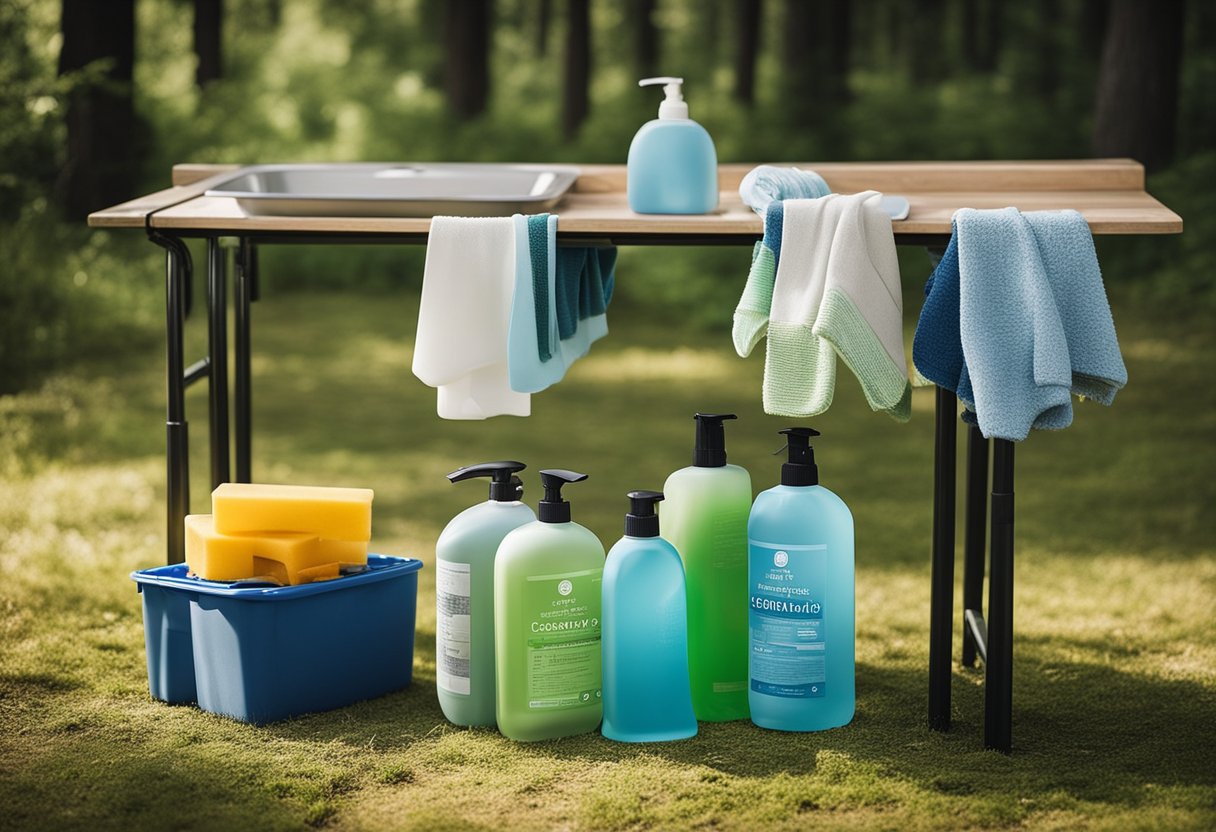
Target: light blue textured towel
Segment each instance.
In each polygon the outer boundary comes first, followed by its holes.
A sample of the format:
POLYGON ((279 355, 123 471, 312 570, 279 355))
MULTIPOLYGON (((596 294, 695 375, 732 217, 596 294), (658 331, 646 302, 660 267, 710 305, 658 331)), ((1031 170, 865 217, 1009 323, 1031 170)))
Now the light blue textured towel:
POLYGON ((1109 405, 1127 379, 1089 228, 1077 211, 1019 213, 1016 209, 984 210, 962 209, 954 215, 954 234, 926 289, 927 297, 913 342, 913 360, 921 374, 938 385, 954 391, 972 413, 984 436, 1021 441, 1032 429, 1062 429, 1072 422, 1071 392, 1109 405))
POLYGON ((560 358, 555 286, 556 270, 556 246, 550 243, 555 240, 557 216, 546 216, 547 237, 542 248, 535 251, 530 243, 530 224, 535 230, 534 218, 517 214, 513 218, 515 230, 515 288, 512 300, 508 339, 508 370, 510 387, 514 392, 527 393, 540 392, 564 376, 567 363, 560 358), (545 292, 541 300, 549 310, 543 318, 537 313, 538 290, 543 285, 545 292), (542 359, 541 333, 547 336, 549 360, 542 359))
POLYGON ((805 171, 795 167, 780 167, 768 165, 760 165, 748 172, 740 183, 739 192, 744 203, 763 218, 770 204, 778 200, 802 198, 816 198, 828 195, 831 191, 825 180, 813 171, 805 171))
POLYGON ((606 311, 614 286, 616 248, 569 247, 557 250, 557 215, 517 215, 513 217, 515 236, 515 278, 507 343, 510 390, 520 393, 537 393, 561 380, 569 366, 588 352, 591 344, 608 333, 606 311))

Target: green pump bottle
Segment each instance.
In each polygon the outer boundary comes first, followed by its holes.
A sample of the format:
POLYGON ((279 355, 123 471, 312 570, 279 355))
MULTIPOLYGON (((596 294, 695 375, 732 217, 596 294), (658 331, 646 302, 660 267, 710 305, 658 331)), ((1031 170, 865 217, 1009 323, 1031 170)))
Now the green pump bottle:
POLYGON ((605 555, 603 545, 592 532, 571 520, 571 504, 562 499, 562 486, 587 479, 585 474, 556 469, 540 471, 545 494, 538 507, 538 520, 514 529, 505 536, 495 557, 495 602, 496 716, 500 733, 515 741, 539 741, 595 731, 602 719, 601 660, 601 597, 605 555))
POLYGON ((698 720, 715 722, 748 719, 748 550, 747 525, 752 499, 752 486, 748 470, 726 462, 723 420, 738 418, 732 414, 698 413, 693 465, 672 473, 663 488, 666 500, 660 512, 661 533, 680 553, 686 573, 688 622, 689 664, 694 712, 698 720))

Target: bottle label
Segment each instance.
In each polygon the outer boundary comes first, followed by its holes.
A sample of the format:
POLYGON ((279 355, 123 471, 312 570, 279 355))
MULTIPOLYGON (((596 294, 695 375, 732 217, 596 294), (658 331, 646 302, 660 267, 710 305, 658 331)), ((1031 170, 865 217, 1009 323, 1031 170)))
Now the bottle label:
POLYGON ((437 611, 436 634, 437 650, 436 673, 437 687, 448 692, 469 695, 471 690, 471 565, 436 559, 436 605, 437 611))
POLYGON ((601 701, 600 609, 603 568, 576 572, 528 577, 525 586, 524 608, 532 611, 527 634, 527 695, 529 708, 542 710, 567 709, 598 705, 601 701))
POLYGON ((827 553, 827 545, 795 545, 779 547, 749 539, 750 595, 749 599, 750 661, 750 689, 758 693, 789 698, 819 698, 826 694, 826 645, 824 625, 827 553))

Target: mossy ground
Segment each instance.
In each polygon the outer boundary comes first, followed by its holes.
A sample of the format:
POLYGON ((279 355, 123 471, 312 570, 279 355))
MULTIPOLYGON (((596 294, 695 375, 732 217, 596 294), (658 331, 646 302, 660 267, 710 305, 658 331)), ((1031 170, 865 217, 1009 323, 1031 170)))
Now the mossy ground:
MULTIPOLYGON (((927 620, 933 428, 931 392, 917 391, 909 426, 869 412, 853 379, 842 369, 835 407, 817 423, 822 479, 851 505, 857 521, 857 717, 850 727, 821 734, 783 736, 744 723, 705 725, 691 742, 640 747, 615 744, 594 735, 535 745, 517 745, 488 730, 459 730, 443 722, 434 694, 433 542, 448 517, 484 495, 477 485, 450 487, 441 474, 461 464, 502 456, 527 460, 529 499, 536 498, 535 469, 558 465, 591 472, 571 495, 577 518, 609 544, 618 537, 626 489, 660 486, 669 471, 688 463, 694 409, 734 410, 742 418, 728 427, 731 460, 750 468, 757 491, 776 482, 779 419, 763 416, 758 401, 763 358, 736 359, 726 335, 693 335, 624 307, 613 311, 612 334, 555 389, 535 398, 533 418, 445 424, 434 417, 434 396, 408 373, 416 299, 407 294, 274 295, 255 306, 255 476, 262 480, 366 485, 376 489, 375 549, 423 558, 413 688, 372 702, 259 728, 149 699, 138 597, 127 572, 163 561, 162 356, 96 358, 29 393, 0 399, 0 805, 6 828, 298 828, 307 824, 357 829, 929 828, 1198 829, 1216 826, 1216 553, 1212 472, 1216 464, 1216 336, 1207 320, 1145 306, 1115 292, 1115 312, 1132 381, 1111 409, 1081 404, 1071 430, 1034 436, 1018 449, 1014 754, 981 751, 982 671, 955 667, 952 732, 926 729, 927 620)), ((192 389, 194 507, 206 504, 205 390, 192 389)), ((191 322, 191 355, 203 349, 202 325, 191 322)))

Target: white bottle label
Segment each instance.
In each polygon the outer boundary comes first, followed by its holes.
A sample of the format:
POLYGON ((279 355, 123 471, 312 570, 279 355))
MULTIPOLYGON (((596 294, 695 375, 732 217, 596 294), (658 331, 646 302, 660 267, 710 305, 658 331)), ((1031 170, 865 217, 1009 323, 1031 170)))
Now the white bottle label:
POLYGON ((471 568, 469 564, 455 563, 439 559, 436 565, 436 601, 437 613, 436 636, 436 675, 438 688, 449 692, 468 695, 471 691, 471 568))

